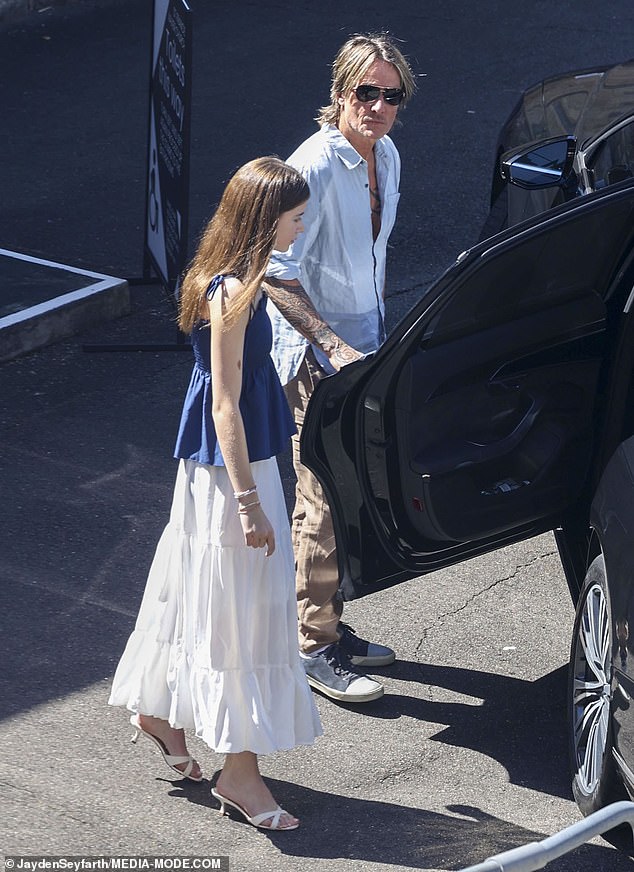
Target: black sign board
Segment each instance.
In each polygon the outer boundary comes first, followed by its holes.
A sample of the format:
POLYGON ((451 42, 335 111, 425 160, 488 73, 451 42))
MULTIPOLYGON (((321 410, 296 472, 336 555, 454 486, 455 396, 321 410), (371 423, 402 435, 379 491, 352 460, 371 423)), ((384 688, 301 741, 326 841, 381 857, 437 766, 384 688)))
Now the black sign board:
POLYGON ((188 213, 192 56, 191 10, 185 0, 154 0, 154 28, 152 52, 152 71, 150 93, 150 119, 145 240, 146 251, 166 290, 170 293, 176 292, 178 280, 186 262, 188 213))

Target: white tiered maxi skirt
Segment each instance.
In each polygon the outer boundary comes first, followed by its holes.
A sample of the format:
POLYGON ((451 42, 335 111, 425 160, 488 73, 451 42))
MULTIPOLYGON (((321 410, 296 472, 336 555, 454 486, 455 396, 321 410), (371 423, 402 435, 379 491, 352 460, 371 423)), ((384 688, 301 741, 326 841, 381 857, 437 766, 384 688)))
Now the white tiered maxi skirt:
POLYGON ((176 728, 195 729, 196 735, 218 753, 250 752, 265 754, 311 743, 323 732, 299 656, 293 557, 286 509, 276 459, 251 463, 260 501, 275 531, 276 550, 267 558, 264 549, 246 547, 231 484, 224 467, 213 467, 182 459, 179 463, 170 520, 158 544, 134 630, 116 670, 109 703, 169 721, 176 728))

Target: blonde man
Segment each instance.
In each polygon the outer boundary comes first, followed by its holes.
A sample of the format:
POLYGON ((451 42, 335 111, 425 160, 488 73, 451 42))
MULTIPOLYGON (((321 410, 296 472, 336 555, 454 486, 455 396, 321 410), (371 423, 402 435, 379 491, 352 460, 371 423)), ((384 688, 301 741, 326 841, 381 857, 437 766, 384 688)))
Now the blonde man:
POLYGON ((321 127, 287 159, 307 180, 311 195, 304 214, 305 234, 284 253, 274 253, 266 278, 274 285, 270 293, 274 336, 273 357, 299 430, 293 441, 293 460, 297 477, 296 502, 293 514, 293 539, 296 561, 300 648, 309 683, 330 698, 357 703, 375 700, 383 694, 383 685, 358 671, 357 666, 389 665, 396 658, 391 648, 364 641, 341 621, 343 603, 338 595, 339 583, 336 547, 330 511, 319 483, 299 462, 299 438, 307 404, 319 379, 353 358, 352 348, 363 354, 376 350, 385 338, 384 293, 387 242, 395 221, 399 195, 400 157, 389 135, 400 111, 414 95, 415 83, 408 61, 386 34, 353 35, 339 50, 332 67, 331 102, 315 118, 321 127))

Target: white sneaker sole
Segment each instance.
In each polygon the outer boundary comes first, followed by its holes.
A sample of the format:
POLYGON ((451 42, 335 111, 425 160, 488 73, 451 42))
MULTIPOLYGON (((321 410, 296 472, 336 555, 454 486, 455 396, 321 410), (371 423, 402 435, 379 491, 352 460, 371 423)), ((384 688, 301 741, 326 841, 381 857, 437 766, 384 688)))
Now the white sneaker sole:
POLYGON ((307 674, 307 681, 311 687, 332 699, 349 703, 360 703, 369 702, 378 699, 384 695, 384 687, 380 684, 377 690, 361 694, 354 694, 336 690, 320 682, 307 674))

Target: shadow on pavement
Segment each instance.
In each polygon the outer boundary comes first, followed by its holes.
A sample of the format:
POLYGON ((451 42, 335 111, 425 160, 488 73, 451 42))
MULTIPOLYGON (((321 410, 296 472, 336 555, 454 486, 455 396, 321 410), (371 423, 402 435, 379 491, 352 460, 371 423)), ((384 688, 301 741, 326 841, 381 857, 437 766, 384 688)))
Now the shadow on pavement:
POLYGON ((431 741, 473 750, 494 759, 506 768, 511 783, 554 796, 571 799, 565 706, 567 671, 564 665, 533 682, 481 671, 407 661, 397 661, 394 666, 384 671, 385 675, 396 679, 421 683, 433 688, 440 688, 481 699, 481 703, 452 702, 433 698, 423 699, 390 693, 378 701, 363 708, 364 716, 388 719, 396 719, 405 716, 428 722, 449 724, 432 737, 431 741))
MULTIPOLYGON (((284 798, 284 805, 300 818, 302 825, 296 833, 265 833, 283 855, 311 860, 322 859, 341 859, 381 863, 400 868, 456 870, 482 861, 492 855, 531 842, 541 840, 550 834, 533 831, 490 815, 475 807, 464 805, 450 805, 446 814, 391 803, 353 798, 314 790, 295 784, 267 778, 273 794, 284 798)), ((613 850, 594 845, 584 847, 551 865, 553 872, 576 872, 577 868, 592 869, 596 872, 617 872, 631 868, 629 859, 615 854, 613 850)), ((218 812, 218 805, 206 788, 203 792, 190 784, 181 788, 177 785, 169 794, 218 812)), ((227 827, 247 827, 247 825, 227 818, 224 822, 227 827)))

